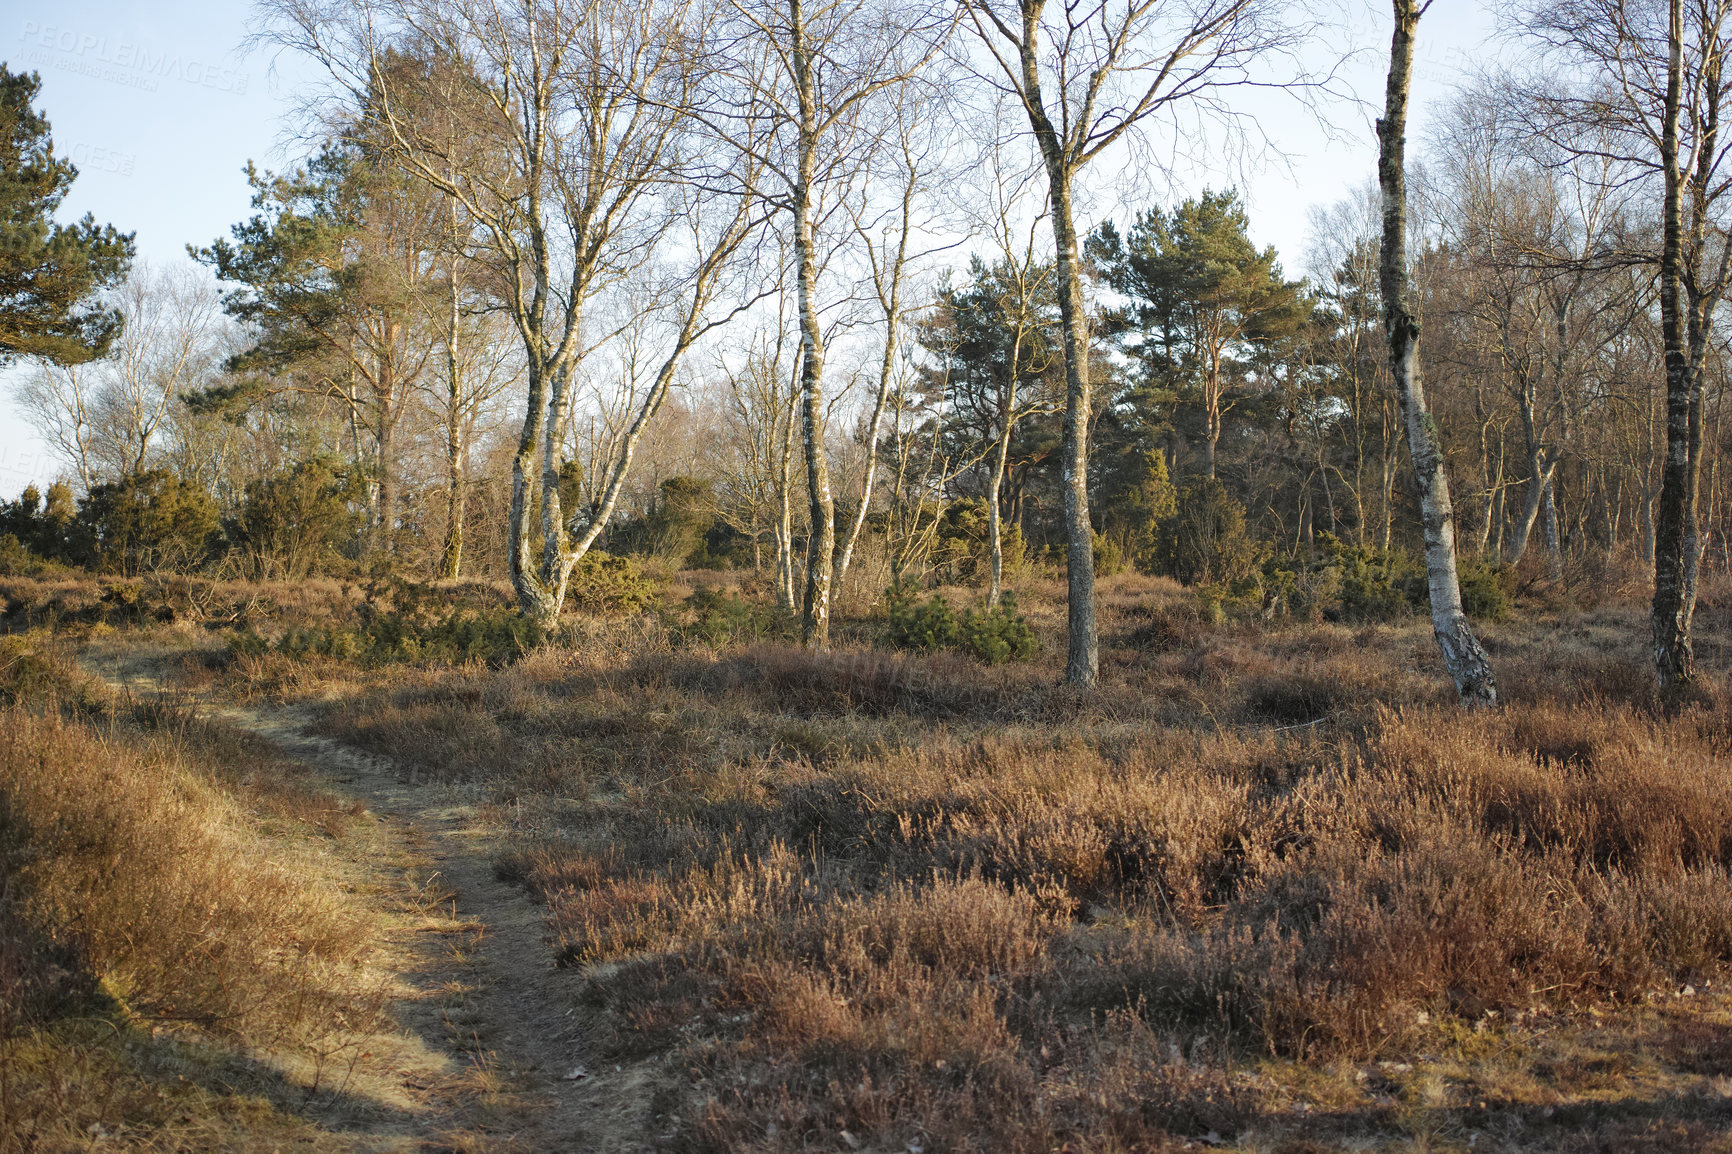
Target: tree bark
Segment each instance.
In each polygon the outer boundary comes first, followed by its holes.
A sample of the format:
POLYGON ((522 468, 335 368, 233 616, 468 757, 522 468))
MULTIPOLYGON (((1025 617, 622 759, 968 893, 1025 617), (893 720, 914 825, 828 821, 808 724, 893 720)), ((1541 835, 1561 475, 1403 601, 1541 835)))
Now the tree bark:
POLYGON ((910 185, 905 188, 902 205, 901 228, 897 251, 889 270, 890 282, 888 296, 884 295, 880 284, 880 299, 883 304, 886 328, 885 343, 879 369, 879 381, 868 429, 867 453, 860 502, 842 546, 836 568, 835 578, 838 583, 844 579, 851 563, 855 546, 869 513, 875 487, 878 464, 878 436, 894 377, 901 315, 901 292, 911 226, 910 215, 914 176, 910 176, 910 185))
POLYGON ((823 381, 824 349, 816 295, 817 273, 811 195, 815 180, 817 99, 801 0, 790 0, 791 53, 799 104, 798 172, 793 197, 798 310, 801 333, 801 416, 810 516, 805 589, 802 601, 802 641, 807 648, 821 651, 829 646, 829 618, 836 536, 834 508, 824 436, 823 381))
POLYGON ((1001 399, 998 435, 992 458, 992 467, 986 495, 989 521, 989 543, 991 572, 987 603, 989 609, 998 607, 1003 597, 1003 513, 1002 498, 1003 482, 1007 471, 1009 450, 1014 429, 1021 357, 1022 332, 1020 319, 1012 345, 1009 378, 1001 399))
POLYGON ((521 613, 544 627, 556 626, 560 607, 539 577, 539 566, 536 547, 540 478, 537 457, 543 436, 547 399, 546 367, 532 350, 528 368, 528 392, 524 422, 517 449, 513 457, 509 544, 510 575, 521 613))
POLYGON ((1435 635, 1461 704, 1469 708, 1496 705, 1496 689, 1492 669, 1462 610, 1455 554, 1452 509, 1441 454, 1441 437, 1434 418, 1427 409, 1418 356, 1419 325, 1409 306, 1406 260, 1405 132, 1414 36, 1422 9, 1417 0, 1393 0, 1394 23, 1384 117, 1378 121, 1380 190, 1382 195, 1382 237, 1380 253, 1380 283, 1391 370, 1408 434, 1412 462, 1420 493, 1429 594, 1435 635))
POLYGON ((1053 219, 1062 336, 1065 353, 1067 390, 1061 451, 1064 475, 1063 513, 1067 539, 1068 631, 1066 682, 1077 687, 1090 687, 1098 675, 1098 631, 1096 612, 1093 537, 1088 490, 1088 425, 1090 414, 1089 339, 1071 201, 1070 175, 1061 159, 1049 152, 1047 162, 1052 191, 1053 219))
POLYGON ((1540 517, 1549 494, 1556 463, 1547 461, 1537 450, 1529 455, 1529 476, 1520 514, 1512 528, 1512 532, 1505 559, 1510 564, 1519 564, 1525 555, 1535 525, 1540 523, 1540 517))
MULTIPOLYGON (((778 477, 778 509, 775 529, 777 548, 777 587, 778 609, 791 613, 796 609, 796 578, 793 545, 793 510, 792 503, 795 413, 796 400, 792 400, 779 436, 778 477)), ((795 382, 800 378, 796 366, 795 382)))
POLYGON ((454 259, 450 274, 449 288, 450 306, 447 321, 446 347, 447 399, 446 413, 447 501, 448 520, 441 558, 441 576, 449 580, 460 577, 464 537, 464 520, 466 508, 465 448, 463 434, 463 390, 459 350, 460 302, 454 259))
MULTIPOLYGON (((375 436, 376 467, 378 476, 378 519, 375 547, 379 556, 390 557, 394 552, 397 506, 397 488, 394 465, 394 432, 398 417, 394 394, 397 385, 394 360, 387 354, 378 365, 378 415, 375 436)), ((387 340, 394 344, 395 329, 387 329, 387 340)))
POLYGON ((1205 419, 1204 472, 1210 481, 1217 479, 1217 450, 1222 428, 1222 418, 1218 370, 1211 367, 1205 379, 1205 419))
POLYGON ((1695 679, 1692 633, 1694 560, 1699 469, 1700 426, 1693 369, 1684 341, 1682 175, 1679 166, 1679 124, 1683 77, 1682 52, 1683 26, 1681 0, 1671 0, 1669 8, 1669 51, 1661 155, 1664 179, 1663 238, 1659 275, 1666 384, 1667 440, 1654 525, 1654 591, 1651 608, 1654 662, 1662 696, 1674 697, 1689 689, 1695 679))
POLYGON ((1565 577, 1563 563, 1561 535, 1556 499, 1555 469, 1548 479, 1544 497, 1544 530, 1548 559, 1548 575, 1552 581, 1561 585, 1565 577))

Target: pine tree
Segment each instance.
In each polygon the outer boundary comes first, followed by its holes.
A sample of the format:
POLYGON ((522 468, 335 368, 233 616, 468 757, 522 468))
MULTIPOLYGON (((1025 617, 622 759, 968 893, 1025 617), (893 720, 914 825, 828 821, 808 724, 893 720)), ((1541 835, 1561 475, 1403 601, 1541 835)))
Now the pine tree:
POLYGON ((254 343, 230 359, 230 370, 260 374, 258 379, 340 399, 356 417, 352 431, 357 458, 363 453, 361 420, 372 445, 373 548, 389 553, 398 523, 397 432, 409 405, 409 392, 425 371, 435 344, 422 333, 430 256, 441 240, 433 195, 349 141, 331 142, 303 167, 281 177, 247 167, 256 214, 207 248, 189 250, 222 281, 239 286, 225 296, 225 311, 252 331, 254 343))
POLYGON ((111 224, 98 226, 89 214, 73 225, 56 224, 53 217, 77 175, 76 167, 54 154, 49 121, 32 107, 41 86, 38 73, 14 74, 0 63, 0 365, 25 356, 70 366, 103 356, 122 328, 119 310, 94 298, 100 290, 116 285, 126 274, 134 253, 133 233, 118 233, 111 224))
POLYGON ((1257 249, 1248 236, 1248 217, 1235 192, 1205 192, 1200 199, 1189 199, 1168 213, 1158 209, 1142 212, 1122 239, 1110 220, 1088 239, 1087 250, 1112 288, 1130 299, 1108 328, 1134 332, 1141 343, 1136 348, 1152 377, 1176 385, 1184 398, 1201 409, 1204 473, 1216 477, 1217 449, 1223 433, 1223 418, 1236 404, 1232 393, 1246 375, 1255 352, 1293 336, 1311 312, 1303 283, 1284 280, 1273 247, 1257 249))

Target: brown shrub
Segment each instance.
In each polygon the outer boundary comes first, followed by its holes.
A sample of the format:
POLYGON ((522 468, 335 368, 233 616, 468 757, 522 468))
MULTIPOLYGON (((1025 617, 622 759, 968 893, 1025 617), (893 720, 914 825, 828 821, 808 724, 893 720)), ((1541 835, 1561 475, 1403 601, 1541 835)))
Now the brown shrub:
POLYGON ((353 962, 370 944, 363 922, 328 896, 311 890, 286 866, 274 866, 245 845, 246 818, 224 797, 160 748, 141 754, 58 718, 34 716, 13 708, 0 726, 0 809, 12 915, 33 933, 74 955, 118 1004, 146 1018, 190 1020, 263 1038, 300 1025, 299 1014, 339 1013, 342 1007, 285 1006, 279 990, 316 988, 306 971, 353 962))
MULTIPOLYGON (((1453 708, 1425 622, 1355 629, 1330 624, 1204 628, 1172 588, 1128 582, 1108 600, 1102 686, 1084 696, 1054 685, 1054 669, 989 669, 961 660, 756 646, 707 656, 615 634, 591 650, 541 652, 508 671, 428 670, 382 678, 332 711, 332 731, 447 774, 487 777, 540 814, 500 867, 545 900, 553 943, 599 1014, 601 1047, 618 1057, 671 1053, 694 1080, 673 1145, 691 1150, 860 1148, 1143 1150, 1235 1129, 1261 1104, 1223 1068, 1250 1055, 1307 1061, 1303 1079, 1339 1063, 1430 1053, 1512 1022, 1626 1006, 1732 961, 1732 803, 1723 787, 1732 748, 1725 709, 1662 717, 1652 708, 1639 613, 1620 608, 1487 630, 1511 706, 1470 716, 1453 708)), ((1372 1085, 1342 1092, 1369 1111, 1372 1085)))
POLYGON ((157 707, 104 698, 52 657, 12 644, 9 686, 17 700, 0 708, 0 1150, 71 1149, 123 1127, 139 1148, 214 1148, 311 1134, 311 1128, 224 1084, 269 1088, 275 1084, 233 1055, 240 1046, 292 1054, 318 1068, 355 1048, 382 1019, 383 994, 363 966, 374 945, 370 924, 293 840, 261 838, 258 820, 296 823, 297 837, 331 837, 348 823, 350 812, 331 797, 283 774, 281 763, 252 741, 157 707), (82 690, 75 707, 59 692, 68 685, 82 690))

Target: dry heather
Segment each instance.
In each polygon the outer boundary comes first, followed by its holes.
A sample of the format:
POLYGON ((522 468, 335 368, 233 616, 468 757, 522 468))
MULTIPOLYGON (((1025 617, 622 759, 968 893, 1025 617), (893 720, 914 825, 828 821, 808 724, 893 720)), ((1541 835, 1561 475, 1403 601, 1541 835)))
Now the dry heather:
POLYGON ((373 928, 317 863, 315 845, 342 832, 354 815, 256 742, 166 709, 120 701, 36 643, 8 638, 0 652, 0 1151, 85 1149, 263 1149, 282 1143, 328 1148, 319 1128, 297 1118, 314 1096, 339 1097, 368 1031, 382 1025, 383 991, 363 966, 376 944, 373 928))
MULTIPOLYGON (((1137 579, 1109 584, 1103 686, 1083 697, 1055 686, 1045 665, 988 669, 958 658, 674 648, 652 628, 601 629, 580 649, 545 650, 510 668, 357 670, 250 660, 229 672, 238 683, 324 694, 330 731, 433 775, 491 781, 512 850, 498 866, 544 900, 559 962, 580 972, 604 1059, 666 1055, 674 1149, 1138 1150, 1206 1139, 1264 1151, 1368 1147, 1647 1150, 1725 1149, 1732 1122, 1732 1052, 1721 970, 1732 955, 1732 728, 1724 705, 1665 718, 1653 710, 1637 612, 1616 607, 1530 618, 1488 630, 1510 706, 1468 717, 1450 707, 1425 627, 1207 625, 1176 586, 1137 579)), ((1034 589, 1023 601, 1053 646, 1063 606, 1034 589)), ((1704 656, 1720 663, 1718 609, 1709 606, 1704 656)))

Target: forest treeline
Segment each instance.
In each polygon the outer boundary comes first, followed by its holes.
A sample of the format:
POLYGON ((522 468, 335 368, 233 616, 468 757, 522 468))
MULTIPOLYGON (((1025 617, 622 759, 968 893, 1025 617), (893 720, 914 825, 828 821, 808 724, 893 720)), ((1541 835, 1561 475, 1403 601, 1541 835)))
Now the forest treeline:
MULTIPOLYGON (((1197 131, 1228 139, 1255 127, 1230 99, 1248 77, 1316 105, 1325 30, 1266 0, 1224 0, 1180 17, 1156 4, 1056 34, 1038 4, 699 5, 536 4, 503 21, 461 6, 268 3, 261 10, 268 37, 323 64, 331 82, 300 127, 325 143, 286 172, 249 169, 254 214, 189 251, 205 271, 123 264, 100 277, 107 328, 78 346, 101 356, 9 347, 35 361, 16 398, 67 466, 64 480, 0 506, 0 566, 69 563, 125 573, 194 569, 263 579, 343 572, 509 579, 525 616, 555 621, 589 552, 761 572, 809 645, 823 646, 836 593, 972 583, 990 608, 1030 565, 1071 575, 1071 681, 1093 679, 1092 574, 1133 568, 1197 585, 1220 612, 1377 617, 1425 606, 1419 502, 1390 358, 1379 266, 1384 214, 1376 186, 1314 214, 1308 251, 1284 255, 1255 243, 1243 197, 1225 183, 1186 198, 1145 177, 1160 141, 1197 131), (1072 211, 1082 194, 1129 207, 1090 225, 1072 211)), ((1728 275, 1719 149, 1721 11, 1620 3, 1534 7, 1504 71, 1479 76, 1429 115, 1409 151, 1406 238, 1420 368, 1453 508, 1467 610, 1496 616, 1519 585, 1589 588, 1672 555, 1692 598, 1699 567, 1726 568, 1725 338, 1715 324, 1728 275), (1647 86, 1610 87, 1614 69, 1641 60, 1647 86), (1688 504, 1662 502, 1669 460, 1687 490, 1688 504)), ((15 82, 8 115, 37 116, 15 82)))

